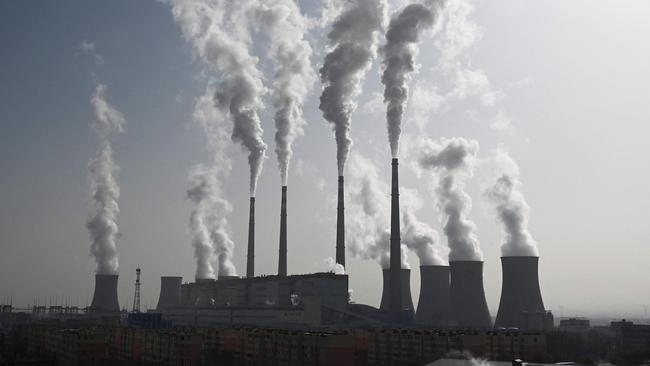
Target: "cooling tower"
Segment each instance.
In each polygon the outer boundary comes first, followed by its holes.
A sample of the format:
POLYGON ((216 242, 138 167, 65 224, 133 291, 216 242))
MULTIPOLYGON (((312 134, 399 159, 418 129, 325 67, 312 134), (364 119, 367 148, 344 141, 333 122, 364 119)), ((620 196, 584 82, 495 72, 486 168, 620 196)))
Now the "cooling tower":
POLYGON ((340 264, 345 268, 345 229, 344 206, 344 177, 339 175, 338 180, 338 194, 337 217, 336 244, 336 263, 340 264))
POLYGON ((482 272, 483 266, 483 261, 451 261, 450 264, 450 311, 452 325, 462 328, 485 329, 491 328, 491 320, 485 297, 482 272))
POLYGON ((415 317, 416 323, 426 325, 443 327, 448 325, 450 293, 450 271, 449 266, 433 265, 420 266, 421 286, 417 310, 415 317))
POLYGON ((250 197, 249 225, 248 240, 247 262, 246 277, 250 278, 254 277, 254 268, 255 246, 255 197, 250 197))
MULTIPOLYGON (((401 269, 401 287, 401 296, 400 300, 403 305, 403 310, 400 315, 400 319, 404 319, 404 312, 406 312, 406 318, 412 318, 414 314, 414 310, 410 288, 410 269, 401 269)), ((380 310, 387 312, 391 311, 390 301, 391 291, 391 273, 390 269, 382 269, 383 279, 383 288, 380 306, 380 310)))
POLYGON ((279 253, 278 276, 287 276, 287 186, 282 186, 281 208, 279 248, 279 253))
POLYGON ((161 276, 161 287, 160 291, 159 300, 156 309, 160 310, 164 308, 180 306, 181 302, 181 291, 182 277, 174 276, 161 276))
POLYGON ((495 323, 495 327, 505 327, 503 328, 515 327, 519 328, 523 312, 535 313, 536 312, 545 312, 539 284, 538 273, 538 262, 539 258, 535 256, 514 256, 512 257, 502 257, 502 289, 499 307, 495 323))
POLYGON ((96 312, 108 313, 111 312, 119 312, 119 306, 117 290, 118 280, 118 275, 100 274, 95 274, 95 286, 94 293, 91 305, 91 309, 96 312))
MULTIPOLYGON (((401 256, 400 216, 399 209, 399 194, 398 171, 398 159, 393 157, 392 161, 391 216, 390 253, 390 308, 394 321, 399 322, 402 318, 402 313, 406 305, 410 304, 409 309, 414 309, 410 300, 410 288, 409 291, 409 303, 403 303, 402 299, 404 290, 402 285, 401 256)), ((409 272, 409 280, 410 278, 410 270, 409 272)))

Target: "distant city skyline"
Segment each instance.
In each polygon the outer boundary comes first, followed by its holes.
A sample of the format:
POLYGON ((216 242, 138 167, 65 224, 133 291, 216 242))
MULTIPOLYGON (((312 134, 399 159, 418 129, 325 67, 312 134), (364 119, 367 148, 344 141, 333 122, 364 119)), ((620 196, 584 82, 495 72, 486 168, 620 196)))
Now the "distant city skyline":
MULTIPOLYGON (((484 261, 484 285, 490 314, 496 317, 501 289, 501 244, 505 237, 487 192, 498 172, 495 155, 505 150, 519 166, 520 189, 531 212, 527 227, 538 247, 541 290, 546 308, 561 316, 646 318, 650 299, 646 281, 650 277, 647 212, 650 207, 650 171, 644 167, 650 154, 647 99, 650 89, 650 28, 646 20, 650 4, 631 0, 624 8, 607 1, 543 2, 468 0, 448 0, 439 24, 421 35, 416 74, 409 83, 410 97, 406 105, 400 141, 400 182, 403 206, 408 206, 414 218, 438 231, 437 254, 447 259, 448 249, 436 189, 439 180, 421 167, 422 137, 436 143, 460 137, 470 145, 474 175, 466 177, 466 191, 472 201, 467 218, 474 223, 479 253, 484 261)), ((137 265, 142 269, 142 308, 156 307, 161 276, 183 276, 184 282, 193 281, 197 270, 190 219, 194 207, 186 192, 191 188, 190 174, 197 164, 211 165, 215 155, 194 112, 210 81, 222 76, 207 66, 190 43, 167 1, 55 2, 8 1, 0 3, 0 101, 0 235, 0 301, 23 306, 55 302, 83 305, 91 303, 95 266, 86 224, 93 212, 88 168, 98 149, 91 99, 104 84, 103 98, 125 117, 124 133, 111 136, 113 158, 120 168, 114 172, 120 190, 117 240, 120 306, 131 308, 137 265)), ((303 136, 296 137, 288 170, 288 274, 330 271, 335 253, 337 189, 337 151, 331 128, 318 108, 322 84, 317 76, 305 95, 303 136)), ((352 195, 366 176, 375 177, 378 220, 388 222, 391 151, 387 131, 380 56, 367 72, 350 122, 350 159, 345 169, 346 187, 352 195)), ((251 54, 259 59, 260 79, 266 89, 259 114, 266 151, 256 191, 256 274, 277 274, 281 176, 276 157, 273 93, 273 63, 267 50, 268 40, 258 34, 252 38, 251 54)), ((231 172, 220 177, 224 197, 233 207, 226 215, 232 243, 232 271, 245 275, 250 190, 248 152, 227 137, 217 141, 220 152, 232 165, 231 172)), ((378 306, 382 287, 381 256, 362 256, 347 237, 346 267, 353 301, 378 306)), ((306 39, 314 51, 309 60, 316 75, 324 64, 331 13, 325 10, 325 1, 299 0, 299 8, 309 19, 306 39)), ((418 302, 420 257, 412 247, 408 255, 414 304, 418 302)), ((346 221, 354 220, 361 201, 346 200, 346 221)), ((389 0, 389 17, 411 1, 389 0)))

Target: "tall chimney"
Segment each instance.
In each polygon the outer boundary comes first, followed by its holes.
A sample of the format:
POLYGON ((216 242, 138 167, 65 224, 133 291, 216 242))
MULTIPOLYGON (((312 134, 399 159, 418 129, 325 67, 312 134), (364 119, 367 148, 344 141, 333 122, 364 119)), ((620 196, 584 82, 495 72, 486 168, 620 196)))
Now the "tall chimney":
POLYGON ((449 266, 435 265, 420 265, 421 285, 417 311, 415 317, 416 323, 430 326, 443 327, 448 326, 450 291, 450 271, 449 266))
POLYGON ((513 256, 511 257, 502 257, 502 289, 499 307, 495 323, 495 327, 501 327, 508 328, 513 327, 522 328, 521 320, 523 312, 535 313, 545 311, 539 284, 538 271, 538 264, 539 258, 535 256, 513 256))
POLYGON ((336 245, 336 262, 344 267, 345 267, 345 229, 344 206, 344 177, 339 175, 338 180, 338 195, 337 218, 336 245))
POLYGON ((466 329, 488 329, 492 327, 492 324, 485 297, 482 272, 483 268, 483 261, 450 261, 450 272, 451 276, 450 287, 450 298, 451 320, 454 326, 466 329))
POLYGON ((161 286, 158 304, 157 305, 156 310, 159 310, 170 307, 176 307, 181 305, 181 291, 182 277, 174 276, 161 276, 161 286))
MULTIPOLYGON (((400 271, 401 295, 401 299, 403 306, 403 314, 405 311, 407 318, 412 318, 414 314, 414 307, 413 305, 410 287, 410 278, 411 270, 403 267, 400 271)), ((390 311, 391 281, 390 277, 391 273, 391 269, 382 269, 383 284, 383 288, 380 306, 380 310, 386 312, 390 311)))
POLYGON ((118 275, 104 274, 95 274, 95 286, 94 293, 91 305, 91 309, 96 312, 105 313, 119 312, 119 306, 117 290, 118 280, 118 275))
POLYGON ((246 277, 250 278, 254 277, 254 268, 255 246, 255 197, 250 197, 249 225, 248 240, 247 265, 246 277))
POLYGON ((401 247, 400 224, 399 197, 398 168, 398 158, 392 158, 392 181, 391 204, 391 223, 390 246, 390 307, 394 322, 398 322, 402 320, 403 305, 402 298, 401 261, 401 247))
POLYGON ((287 186, 282 186, 281 211, 279 247, 279 255, 278 276, 287 276, 287 209, 287 186))

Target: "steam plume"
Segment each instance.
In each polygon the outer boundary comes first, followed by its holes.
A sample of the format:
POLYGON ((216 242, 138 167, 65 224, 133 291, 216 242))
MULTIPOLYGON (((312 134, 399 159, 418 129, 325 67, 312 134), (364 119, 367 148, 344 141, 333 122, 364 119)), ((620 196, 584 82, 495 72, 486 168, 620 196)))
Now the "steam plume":
POLYGON ((439 2, 430 1, 426 6, 422 4, 412 4, 405 7, 391 19, 385 36, 386 43, 382 50, 383 61, 382 62, 384 70, 381 80, 385 87, 384 94, 384 101, 387 105, 387 121, 388 133, 392 157, 398 157, 399 139, 401 132, 401 124, 409 90, 408 83, 410 76, 416 69, 415 59, 419 51, 418 44, 421 32, 432 27, 439 12, 439 2))
POLYGON ((189 186, 186 195, 194 205, 191 213, 189 226, 197 263, 196 278, 215 278, 213 263, 217 258, 219 275, 236 275, 236 270, 232 260, 234 244, 230 237, 230 231, 227 217, 232 210, 231 204, 224 197, 220 184, 220 177, 227 175, 230 171, 231 163, 225 151, 228 141, 229 129, 226 125, 226 117, 215 108, 212 99, 215 90, 209 86, 204 95, 197 99, 194 110, 194 118, 201 126, 207 138, 208 146, 213 156, 212 166, 197 165, 189 173, 189 186))
POLYGON ((386 17, 386 0, 353 0, 348 2, 346 7, 334 22, 328 37, 331 49, 326 56, 320 72, 321 80, 324 86, 320 99, 320 108, 324 117, 333 127, 337 148, 337 164, 339 176, 342 176, 352 141, 349 135, 351 123, 351 115, 357 106, 353 99, 360 93, 360 83, 376 55, 377 35, 379 31, 383 29, 386 17))
MULTIPOLYGON (((350 188, 347 193, 348 209, 352 212, 346 226, 346 235, 349 249, 355 257, 376 260, 382 268, 390 268, 390 258, 389 254, 390 246, 390 212, 389 185, 380 179, 376 167, 367 159, 355 154, 351 159, 351 167, 349 176, 350 188)), ((406 198, 403 202, 401 207, 402 217, 402 268, 410 268, 407 256, 407 249, 413 250, 418 256, 422 265, 429 264, 445 264, 437 249, 437 233, 427 224, 419 221, 415 213, 419 199, 414 191, 404 190, 406 198)))
POLYGON ((474 164, 478 150, 478 143, 474 140, 469 140, 461 138, 443 139, 439 144, 427 139, 419 160, 422 167, 433 170, 438 175, 438 184, 435 190, 438 202, 438 206, 444 217, 444 232, 447 238, 450 250, 449 257, 450 261, 459 261, 463 260, 478 261, 482 260, 482 255, 475 232, 475 224, 466 217, 471 209, 472 200, 464 190, 465 180, 473 175, 474 164))
POLYGON ((117 274, 118 268, 118 255, 116 247, 116 242, 119 232, 116 220, 119 212, 118 201, 120 191, 114 176, 118 168, 113 160, 110 139, 111 133, 122 133, 125 120, 122 114, 106 101, 106 86, 98 83, 91 101, 94 114, 94 121, 92 125, 98 138, 99 146, 96 157, 89 164, 89 179, 94 202, 95 211, 91 218, 85 223, 90 234, 92 242, 91 247, 91 254, 95 257, 97 274, 117 274))
POLYGON ((276 129, 275 138, 276 146, 275 150, 283 186, 287 184, 289 163, 292 155, 292 145, 295 139, 303 133, 302 127, 307 123, 303 120, 302 108, 305 98, 315 82, 316 75, 311 65, 312 48, 309 43, 304 37, 308 30, 308 22, 302 15, 298 6, 293 0, 261 0, 256 11, 257 27, 268 36, 269 42, 268 50, 274 66, 273 97, 273 103, 276 111, 274 117, 276 129))
POLYGON ((258 59, 249 54, 250 38, 247 19, 249 11, 255 2, 251 0, 239 0, 235 2, 224 0, 211 1, 203 0, 190 1, 180 0, 172 0, 172 13, 176 21, 180 26, 185 37, 193 46, 197 55, 207 64, 222 75, 214 99, 215 104, 224 115, 229 115, 233 123, 232 140, 241 144, 249 153, 248 160, 250 167, 250 195, 255 196, 256 186, 261 170, 267 147, 262 138, 263 132, 257 110, 262 108, 261 97, 265 91, 262 82, 262 75, 257 66, 258 59))
POLYGON ((530 211, 530 207, 527 203, 523 194, 520 190, 521 185, 519 169, 515 161, 504 151, 497 152, 496 160, 502 172, 492 185, 487 189, 485 193, 488 199, 494 204, 498 219, 502 223, 505 234, 501 247, 502 256, 538 256, 537 244, 528 231, 528 220, 530 211))

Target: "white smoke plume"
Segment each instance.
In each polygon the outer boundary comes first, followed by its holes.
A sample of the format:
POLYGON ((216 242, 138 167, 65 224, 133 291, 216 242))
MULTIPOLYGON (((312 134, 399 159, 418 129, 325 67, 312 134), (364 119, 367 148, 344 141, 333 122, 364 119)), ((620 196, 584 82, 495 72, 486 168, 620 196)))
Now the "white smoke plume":
POLYGON ((528 223, 530 212, 530 208, 523 194, 520 190, 521 185, 519 168, 514 160, 504 151, 498 150, 494 159, 501 171, 498 177, 493 183, 485 192, 485 195, 494 206, 497 216, 503 227, 505 233, 501 247, 502 256, 538 256, 537 244, 528 230, 528 223))
POLYGON ((94 205, 94 214, 87 220, 86 225, 91 237, 91 254, 95 257, 97 274, 117 274, 119 265, 116 241, 119 235, 119 231, 116 221, 119 210, 118 202, 120 191, 114 176, 118 168, 113 159, 110 137, 113 133, 120 133, 124 131, 123 127, 125 120, 121 113, 106 101, 106 85, 98 84, 91 99, 94 117, 93 126, 96 133, 99 145, 96 157, 89 163, 89 178, 94 205))
POLYGON ((327 271, 336 274, 345 274, 345 268, 340 264, 335 262, 334 258, 331 257, 327 257, 324 261, 324 263, 327 269, 327 271))
POLYGON ((275 150, 282 181, 282 185, 287 185, 289 164, 292 154, 292 144, 297 137, 303 134, 302 127, 306 124, 302 111, 303 104, 317 77, 311 64, 312 49, 309 43, 304 37, 309 28, 309 22, 301 13, 299 8, 293 0, 260 0, 255 12, 257 28, 268 37, 269 44, 268 51, 274 67, 273 90, 273 102, 275 110, 274 118, 276 129, 275 138, 276 146, 275 150))
POLYGON ((392 157, 398 157, 399 139, 401 132, 401 124, 409 91, 408 84, 410 77, 417 67, 415 62, 419 49, 418 45, 421 33, 425 30, 432 28, 440 11, 441 2, 430 1, 426 4, 411 4, 405 7, 392 17, 385 35, 386 43, 382 48, 381 53, 383 57, 382 63, 384 69, 381 80, 385 87, 384 94, 384 101, 387 106, 387 127, 392 157))
POLYGON ((216 258, 218 265, 218 275, 236 276, 236 269, 232 261, 234 244, 230 237, 230 229, 227 219, 232 210, 232 206, 225 198, 220 186, 220 178, 230 173, 231 163, 225 151, 228 141, 229 130, 226 117, 215 108, 212 98, 215 90, 209 86, 205 94, 197 99, 194 109, 194 120, 198 122, 207 138, 208 146, 213 156, 212 166, 197 165, 189 173, 189 187, 186 193, 187 198, 191 200, 194 205, 191 212, 189 226, 197 264, 196 271, 196 278, 215 278, 215 271, 213 265, 216 258))
POLYGON ((439 143, 429 140, 425 141, 419 160, 421 167, 432 170, 439 180, 435 189, 438 208, 443 214, 443 220, 444 232, 447 238, 450 251, 449 256, 449 261, 482 261, 482 255, 478 239, 475 233, 475 224, 467 217, 472 205, 472 201, 468 194, 464 191, 465 181, 472 176, 479 146, 475 140, 469 140, 462 138, 454 138, 450 139, 442 139, 439 143))
MULTIPOLYGON (((390 187, 386 182, 380 179, 377 169, 371 161, 355 153, 350 160, 351 168, 348 177, 349 187, 346 199, 349 219, 346 223, 346 231, 347 247, 356 258, 376 260, 382 268, 390 268, 390 187)), ((419 221, 415 213, 417 209, 416 203, 420 198, 413 192, 405 194, 414 199, 406 199, 401 203, 402 241, 402 268, 410 268, 407 256, 407 250, 411 249, 418 255, 421 265, 446 263, 437 249, 438 236, 434 229, 425 223, 419 221)))
POLYGON ((257 3, 253 0, 239 0, 235 2, 224 0, 209 1, 205 0, 188 1, 184 0, 172 0, 172 13, 176 21, 181 27, 184 37, 193 46, 196 53, 204 62, 222 75, 214 97, 214 102, 224 115, 229 116, 233 123, 231 139, 241 144, 249 153, 248 160, 250 167, 250 195, 255 196, 256 187, 266 152, 267 146, 262 139, 263 132, 258 112, 263 107, 261 98, 265 91, 262 81, 262 75, 257 66, 258 60, 249 53, 251 42, 248 19, 251 10, 257 3))
POLYGON ((441 254, 438 232, 426 223, 419 220, 415 212, 419 209, 421 199, 417 191, 402 189, 401 195, 400 208, 402 223, 401 238, 403 243, 418 256, 420 265, 449 265, 442 253, 441 254))
POLYGON ((337 148, 337 160, 338 174, 342 176, 352 141, 350 137, 351 115, 356 108, 355 98, 360 92, 360 84, 376 56, 378 35, 385 25, 386 15, 386 0, 350 0, 334 22, 328 36, 331 49, 325 57, 324 63, 320 70, 321 81, 324 86, 320 99, 320 108, 324 117, 333 127, 337 148))

